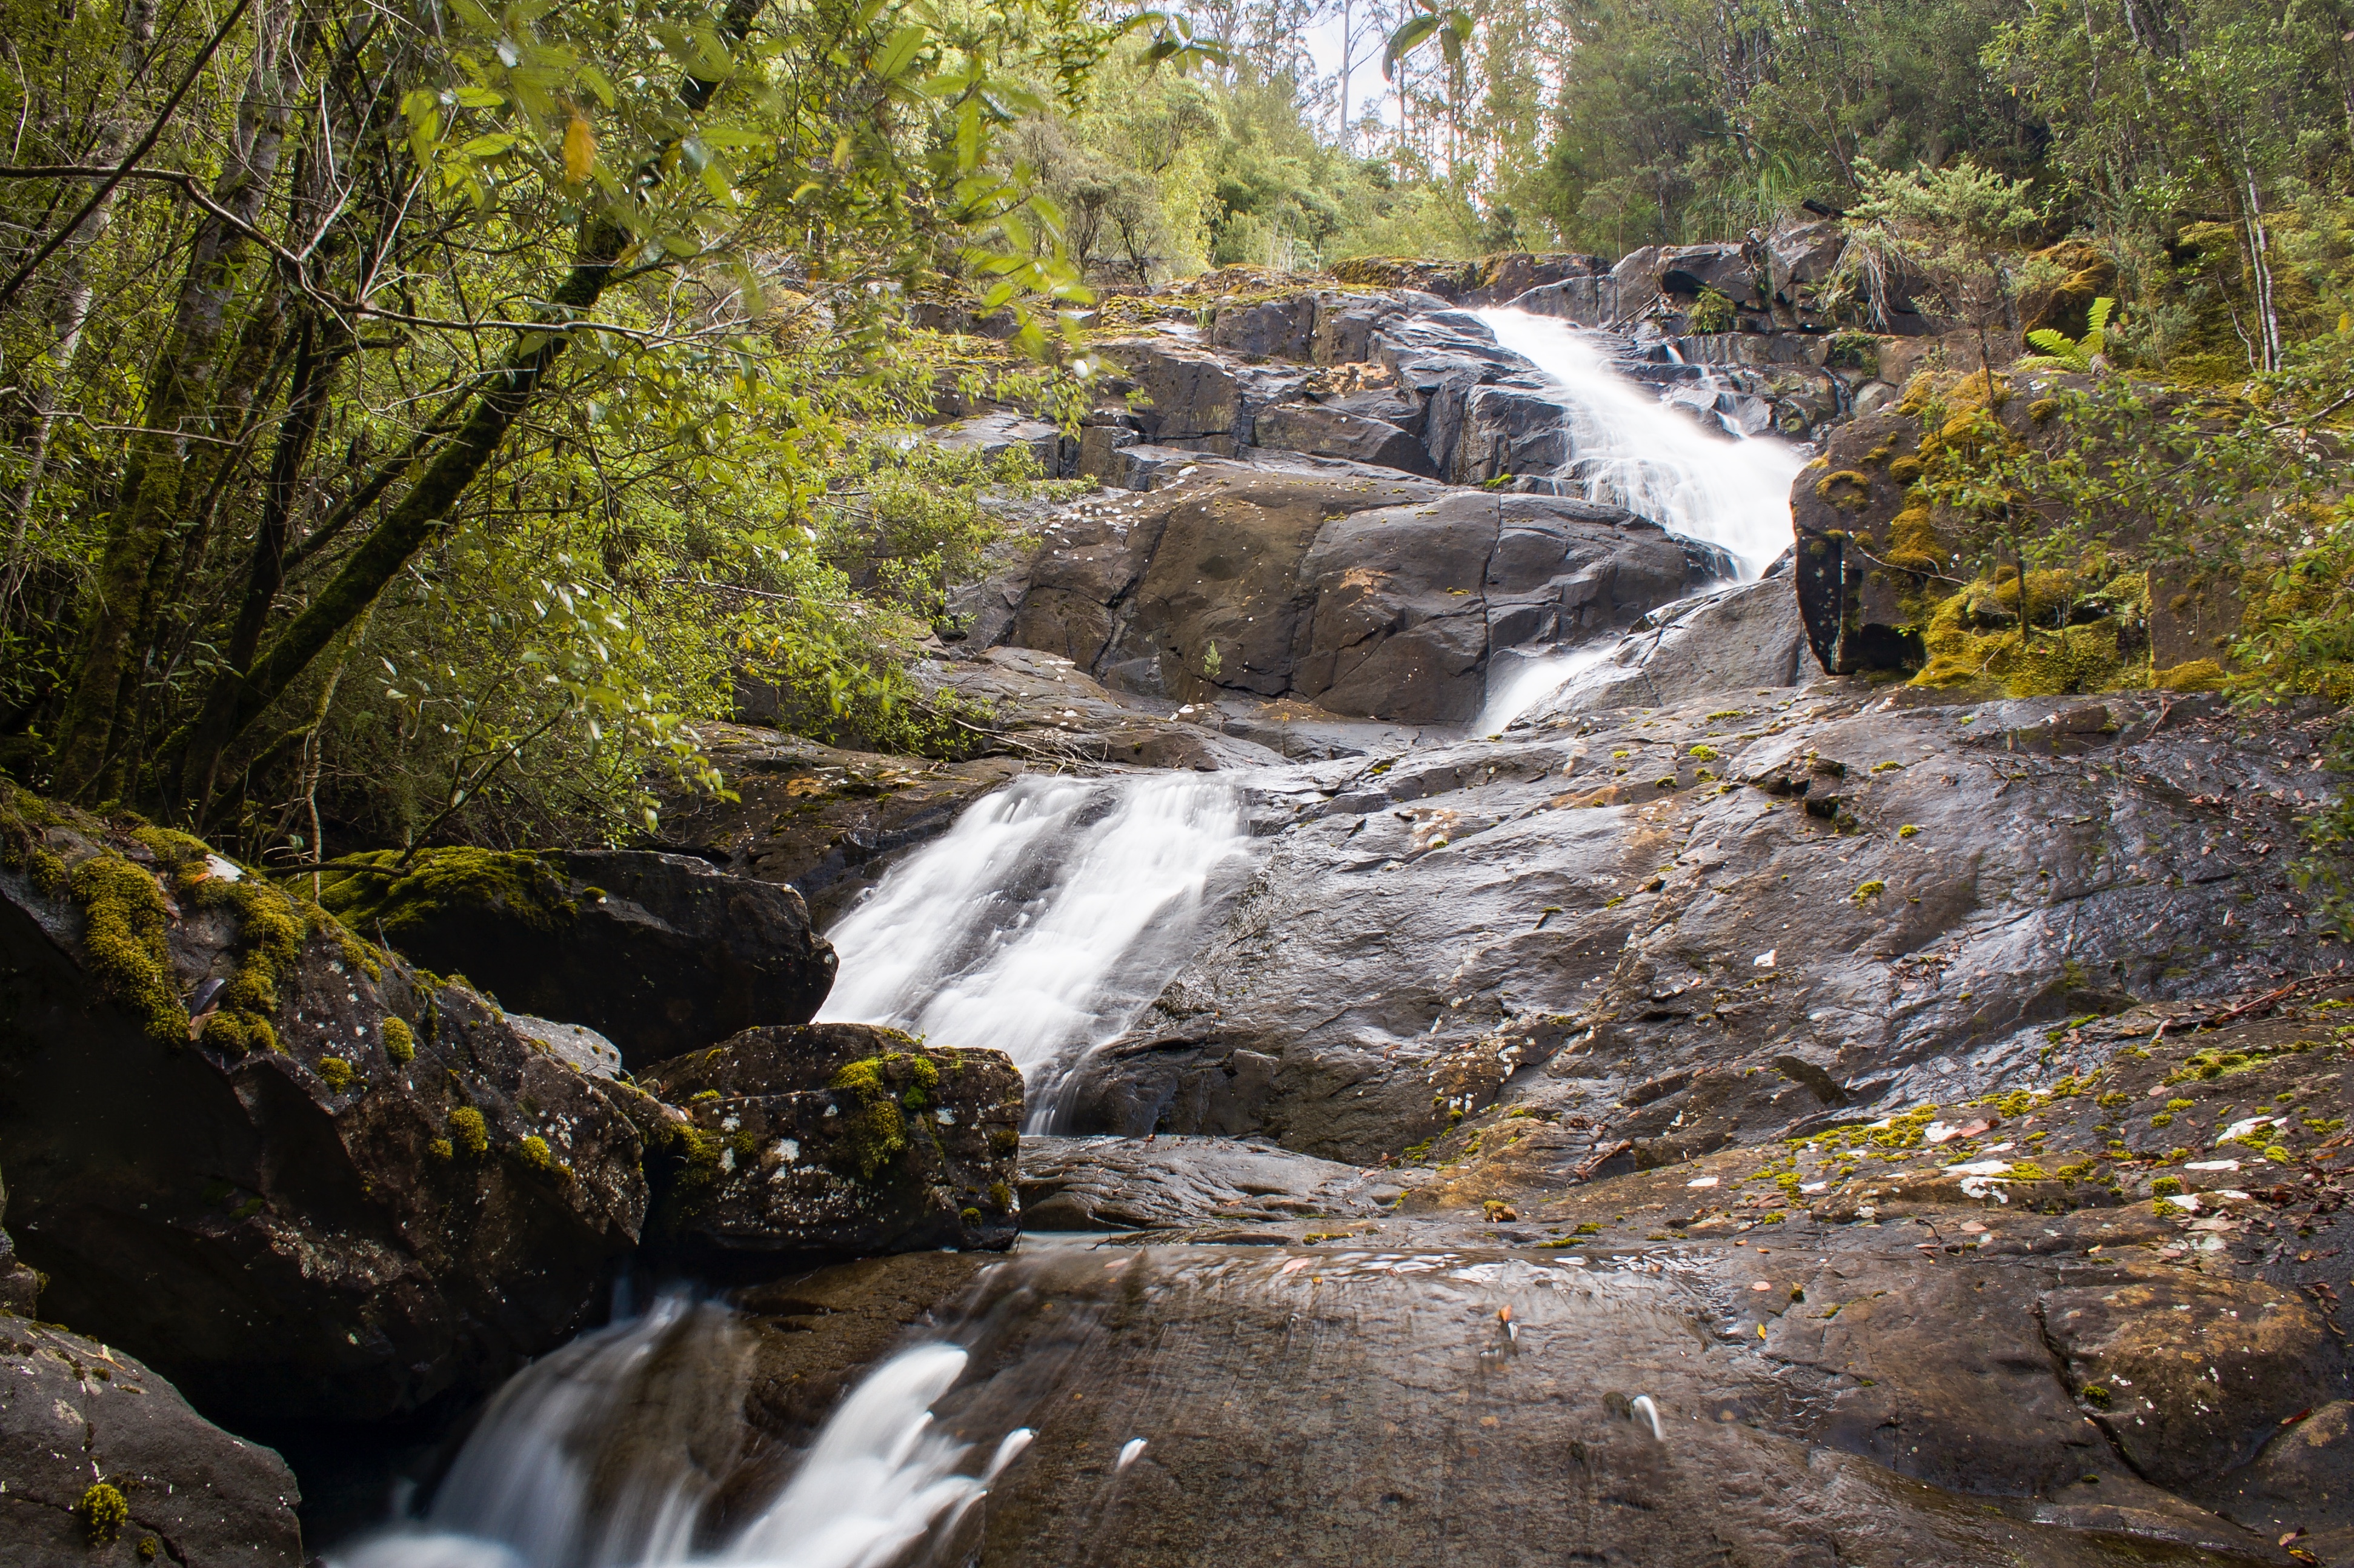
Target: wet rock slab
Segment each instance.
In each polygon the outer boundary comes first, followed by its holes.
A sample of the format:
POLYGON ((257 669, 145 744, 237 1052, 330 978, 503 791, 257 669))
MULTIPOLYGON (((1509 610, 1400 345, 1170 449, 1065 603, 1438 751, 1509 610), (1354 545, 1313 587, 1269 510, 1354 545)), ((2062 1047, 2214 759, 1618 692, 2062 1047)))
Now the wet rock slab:
POLYGON ((1320 1220, 1336 1226, 1384 1213, 1405 1189, 1383 1173, 1301 1155, 1264 1141, 1174 1136, 1157 1138, 1026 1138, 1022 1145, 1020 1186, 1024 1229, 1039 1231, 1161 1230, 1261 1223, 1299 1222, 1312 1232, 1320 1220))
MULTIPOLYGON (((974 1368, 937 1409, 944 1430, 985 1446, 1017 1419, 1035 1426, 1036 1442, 997 1484, 966 1538, 983 1562, 1192 1563, 1204 1560, 1548 1563, 1576 1560, 1666 1565, 1719 1559, 1807 1563, 2287 1563, 2269 1538, 2141 1481, 2112 1459, 2033 1348, 2033 1313, 2009 1376, 1971 1376, 1972 1347, 1939 1346, 1949 1382, 1917 1385, 1916 1397, 1967 1396, 1972 1420, 1903 1426, 1897 1444, 1874 1422, 1880 1456, 1787 1387, 1797 1374, 1773 1339, 1801 1308, 1780 1255, 1754 1259, 1723 1246, 1603 1258, 1437 1248, 1284 1250, 1162 1246, 1107 1266, 1093 1252, 981 1282, 968 1320, 974 1368), (2021 1447, 2056 1449, 2049 1485, 2025 1483, 2026 1463, 1972 1467, 1967 1439, 2004 1434, 2007 1404, 2031 1376, 2050 1385, 2055 1435, 2017 1430, 2021 1447), (1771 1293, 1782 1313, 1745 1306, 1771 1293)), ((1804 1289, 1836 1298, 1810 1257, 1804 1289)), ((1923 1354, 1916 1345, 1879 1340, 1889 1361, 1923 1354)))
POLYGON ((2317 735, 2290 714, 2229 714, 2207 700, 2118 697, 1947 705, 1828 684, 1802 692, 1731 693, 1678 708, 1563 716, 1539 730, 1302 769, 1291 787, 1313 791, 1217 933, 1129 1032, 1078 1069, 1069 1131, 1262 1133, 1301 1151, 1361 1162, 1403 1152, 1491 1101, 1508 1081, 1525 1087, 1571 1163, 1595 1150, 1598 1125, 1655 1163, 1770 1137, 1870 1106, 1959 1097, 2041 1069, 2050 1026, 2147 1001, 2221 994, 2333 960, 2286 871, 2299 796, 2324 789, 2317 735))
POLYGON ((233 1436, 198 1416, 165 1381, 131 1356, 92 1340, 0 1311, 0 1564, 7 1568, 138 1568, 159 1562, 205 1568, 295 1568, 305 1560, 294 1510, 299 1499, 293 1477, 277 1453, 233 1436), (93 1520, 90 1491, 101 1482, 117 1492, 126 1510, 119 1521, 93 1520))

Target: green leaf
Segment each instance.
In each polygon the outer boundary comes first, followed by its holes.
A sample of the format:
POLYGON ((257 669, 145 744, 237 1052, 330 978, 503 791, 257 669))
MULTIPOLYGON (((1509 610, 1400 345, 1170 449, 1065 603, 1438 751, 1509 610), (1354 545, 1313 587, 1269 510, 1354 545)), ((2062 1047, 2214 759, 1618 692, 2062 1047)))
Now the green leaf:
POLYGON ((876 76, 886 80, 895 80, 909 69, 929 39, 925 28, 913 26, 902 26, 895 30, 869 63, 869 69, 876 76))
POLYGON ((1423 15, 1412 18, 1391 34, 1384 53, 1383 68, 1385 79, 1394 79, 1394 68, 1405 56, 1437 32, 1440 23, 1435 15, 1423 15))

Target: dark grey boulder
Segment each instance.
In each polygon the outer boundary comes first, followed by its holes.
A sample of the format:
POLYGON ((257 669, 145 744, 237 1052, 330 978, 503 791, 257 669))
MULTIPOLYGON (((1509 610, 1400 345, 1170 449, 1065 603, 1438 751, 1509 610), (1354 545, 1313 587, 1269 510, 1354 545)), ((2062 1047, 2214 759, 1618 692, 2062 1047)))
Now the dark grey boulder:
POLYGON ((125 1352, 58 1327, 0 1311, 0 1568, 144 1568, 164 1563, 193 1568, 297 1568, 305 1561, 295 1509, 301 1499, 293 1476, 277 1452, 231 1436, 197 1414, 164 1377, 125 1352))
POLYGON ((595 1030, 620 1046, 625 1065, 643 1065, 760 1024, 804 1022, 813 1016, 832 984, 835 956, 811 928, 805 903, 793 889, 733 876, 697 858, 637 851, 557 851, 512 853, 461 849, 421 852, 404 863, 390 851, 347 857, 328 869, 322 901, 348 924, 435 970, 461 973, 505 1007, 595 1030))
POLYGON ((1463 722, 1479 707, 1491 652, 1518 643, 1575 641, 1631 626, 1643 614, 1728 571, 1723 556, 1617 510, 1572 499, 1447 488, 1361 466, 1249 467, 1207 461, 1167 490, 1073 506, 1002 590, 1016 607, 1002 634, 1009 642, 1067 658, 1083 673, 1178 700, 1296 699, 1333 714, 1425 723, 1463 722))
POLYGON ((1818 673, 1808 651, 1804 623, 1790 579, 1785 575, 1723 589, 1655 611, 1618 641, 1603 660, 1579 673, 1519 717, 1523 726, 1541 726, 1551 721, 1613 707, 1676 707, 1716 694, 1747 701, 1785 693, 1818 673))
POLYGON ((1372 464, 1418 475, 1436 477, 1428 455, 1412 434, 1396 424, 1331 405, 1300 402, 1278 405, 1260 411, 1255 418, 1257 444, 1263 448, 1286 450, 1372 464))
POLYGON ((40 1310, 145 1360, 214 1418, 237 1422, 371 1421, 482 1391, 594 1319, 612 1266, 636 1245, 646 1203, 641 1133, 660 1113, 638 1090, 578 1072, 518 1033, 463 984, 429 981, 306 906, 174 834, 41 807, 17 797, 31 816, 0 821, 14 848, 0 859, 0 1147, 7 1152, 6 1222, 23 1261, 47 1276, 40 1310))
POLYGON ((1002 1249, 1020 1228, 1013 1182, 1023 1091, 1020 1075, 1002 1052, 931 1047, 896 1031, 857 1022, 749 1030, 721 1044, 647 1069, 644 1085, 681 1109, 656 1163, 658 1191, 652 1230, 662 1251, 707 1271, 767 1278, 808 1262, 930 1248, 1002 1249))

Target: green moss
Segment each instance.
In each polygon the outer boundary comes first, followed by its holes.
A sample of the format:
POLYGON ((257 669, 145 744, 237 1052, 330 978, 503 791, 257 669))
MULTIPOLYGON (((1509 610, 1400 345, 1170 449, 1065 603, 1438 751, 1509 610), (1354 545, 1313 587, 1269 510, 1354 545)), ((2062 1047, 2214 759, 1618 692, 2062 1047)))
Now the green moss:
POLYGON ((2113 1395, 2108 1388, 2099 1383, 2088 1383, 2082 1389, 2082 1395, 2086 1401, 2101 1410, 2110 1408, 2113 1395))
POLYGON ((1851 901, 1860 904, 1880 895, 1885 892, 1885 881, 1874 879, 1860 884, 1850 896, 1851 901))
POLYGON ((130 1517, 127 1500, 122 1491, 113 1485, 101 1481, 88 1488, 76 1507, 88 1543, 94 1547, 110 1544, 116 1541, 130 1517))
POLYGON ((188 1018, 173 984, 167 940, 168 918, 163 892, 153 874, 116 854, 101 853, 72 868, 69 880, 71 895, 84 912, 84 960, 101 992, 159 1043, 177 1049, 186 1044, 188 1018))
MULTIPOLYGON (((907 1132, 897 1087, 914 1082, 909 1057, 896 1053, 848 1063, 837 1072, 830 1086, 847 1097, 843 1146, 848 1163, 860 1178, 870 1181, 907 1150, 907 1132)), ((937 1068, 933 1068, 931 1084, 937 1086, 937 1068)), ((929 1067, 923 1058, 911 1058, 929 1067)))
POLYGON ((688 1104, 716 1101, 722 1097, 720 1091, 715 1088, 705 1088, 689 1097, 688 1104))
POLYGON ((991 1130, 988 1139, 990 1151, 993 1157, 1000 1158, 1011 1157, 1019 1151, 1019 1135, 1011 1129, 1000 1128, 991 1130))
POLYGON ((143 1563, 153 1563, 159 1553, 160 1546, 158 1540, 152 1535, 141 1539, 135 1549, 138 1556, 143 1563))
POLYGON ((524 1163, 539 1171, 568 1181, 573 1175, 571 1169, 555 1157, 550 1146, 544 1138, 533 1134, 521 1139, 515 1147, 515 1154, 524 1163))
POLYGON ((388 1057, 397 1063, 406 1065, 415 1060, 416 1051, 413 1031, 406 1021, 397 1016, 388 1016, 382 1022, 381 1030, 384 1047, 388 1057))
POLYGON ((978 1227, 982 1222, 983 1217, 981 1209, 968 1206, 960 1211, 960 1220, 966 1227, 978 1227))
POLYGON ((2184 1191, 2184 1184, 2179 1177, 2168 1176, 2155 1179, 2150 1185, 2153 1197, 2177 1196, 2184 1191))
POLYGON ((987 1191, 987 1197, 991 1206, 1000 1213, 1011 1213, 1014 1206, 1013 1194, 1009 1185, 1003 1181, 992 1182, 987 1191))
POLYGON ((328 913, 361 932, 378 933, 396 948, 422 931, 451 908, 469 906, 493 908, 535 929, 554 932, 570 928, 579 911, 567 880, 537 854, 455 847, 418 853, 403 866, 397 852, 372 852, 345 857, 327 865, 321 879, 320 902, 328 913))
POLYGON ((1857 471, 1839 471, 1826 474, 1815 483, 1814 492, 1817 497, 1838 510, 1851 513, 1860 513, 1869 506, 1871 499, 1871 480, 1869 475, 1857 471))
POLYGON ((252 1052, 276 1052, 280 1047, 271 1021, 248 1012, 226 1011, 217 1012, 206 1020, 201 1037, 207 1046, 230 1056, 240 1056, 252 1052))
POLYGON ((444 1138, 430 1140, 428 1146, 428 1150, 430 1157, 438 1160, 446 1161, 454 1159, 455 1148, 451 1139, 444 1138))
POLYGON ((351 1086, 355 1075, 352 1063, 343 1058, 330 1055, 322 1057, 318 1065, 319 1075, 331 1092, 340 1094, 351 1086))
POLYGON ((2221 665, 2212 659, 2201 658, 2153 672, 2149 682, 2153 687, 2164 691, 2192 693, 2219 691, 2225 686, 2229 678, 2221 665))
POLYGON ((481 1111, 472 1107, 461 1107, 451 1112, 448 1122, 452 1140, 471 1156, 479 1157, 487 1152, 489 1146, 488 1126, 481 1111))

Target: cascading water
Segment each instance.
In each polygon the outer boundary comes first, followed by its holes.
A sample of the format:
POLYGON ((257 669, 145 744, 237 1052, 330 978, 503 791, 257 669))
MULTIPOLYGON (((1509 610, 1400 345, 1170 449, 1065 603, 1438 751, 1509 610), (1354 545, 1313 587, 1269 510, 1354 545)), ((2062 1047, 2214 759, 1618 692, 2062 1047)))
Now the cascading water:
POLYGON ((1805 460, 1796 448, 1772 438, 1736 439, 1706 431, 1689 413, 1666 405, 1649 390, 1615 373, 1595 336, 1564 321, 1506 309, 1479 312, 1500 345, 1530 360, 1556 386, 1570 424, 1573 460, 1567 473, 1589 499, 1620 505, 1680 535, 1721 546, 1738 560, 1744 581, 1760 574, 1792 544, 1788 492, 1805 460))
POLYGON ((1179 773, 1090 780, 1023 777, 970 808, 948 833, 896 867, 828 934, 840 958, 839 979, 823 1013, 828 1020, 892 1024, 947 1045, 1004 1049, 1024 1075, 1034 1124, 1047 1117, 1054 1085, 1080 1054, 1120 1033, 1191 951, 1203 917, 1253 859, 1240 789, 1222 779, 1179 773))
POLYGON ((981 1467, 971 1465, 974 1446, 936 1429, 930 1408, 964 1373, 969 1352, 953 1343, 928 1342, 900 1351, 865 1378, 830 1418, 788 1484, 721 1543, 697 1543, 719 1494, 746 1462, 741 1415, 749 1345, 739 1321, 723 1307, 665 1296, 644 1316, 585 1337, 522 1372, 502 1390, 461 1449, 423 1520, 386 1531, 332 1555, 332 1568, 661 1568, 672 1564, 757 1564, 768 1568, 881 1568, 929 1534, 947 1530, 1030 1439, 1026 1429, 1008 1432, 981 1467))
MULTIPOLYGON (((1711 433, 1691 416, 1614 371, 1595 335, 1559 319, 1501 308, 1478 312, 1501 346, 1532 362, 1555 387, 1570 428, 1573 460, 1562 476, 1576 484, 1585 498, 1625 507, 1680 535, 1720 546, 1734 557, 1743 581, 1756 577, 1791 546, 1789 490, 1806 459, 1796 448, 1771 437, 1736 438, 1711 433)), ((1522 713, 1608 662, 1608 643, 1540 652, 1491 673, 1488 700, 1470 733, 1499 734, 1522 713)))

